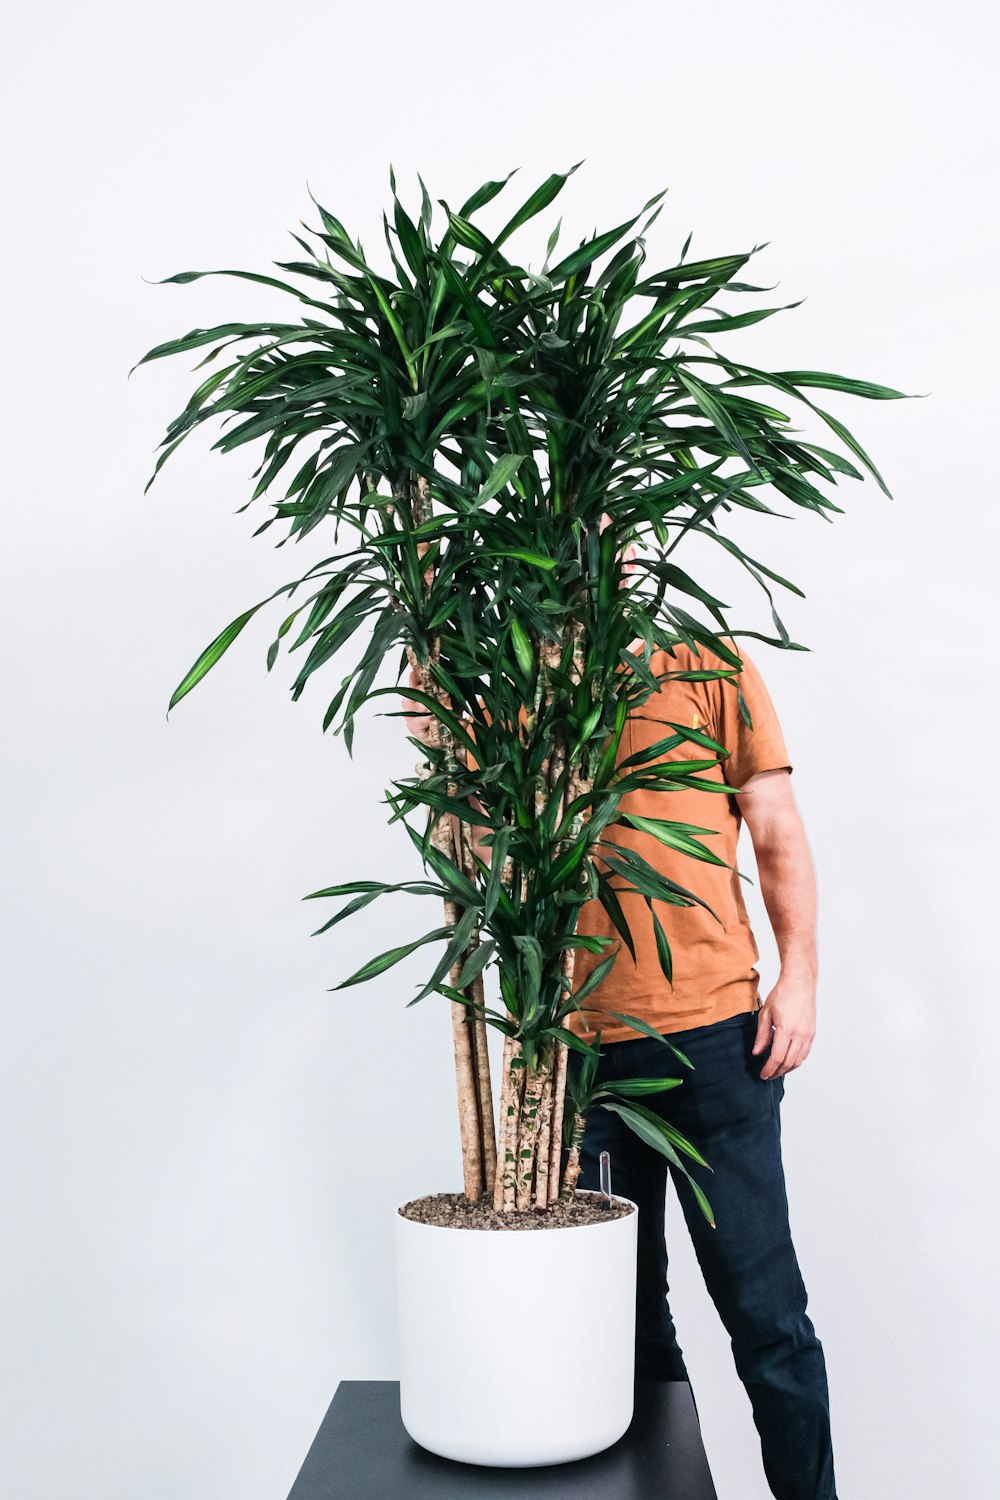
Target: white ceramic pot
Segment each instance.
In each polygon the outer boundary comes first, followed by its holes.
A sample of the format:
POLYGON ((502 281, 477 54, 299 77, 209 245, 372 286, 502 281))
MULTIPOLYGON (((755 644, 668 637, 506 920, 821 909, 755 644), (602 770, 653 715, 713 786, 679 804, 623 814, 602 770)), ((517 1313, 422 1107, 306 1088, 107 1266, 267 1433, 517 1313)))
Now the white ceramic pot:
POLYGON ((580 1459, 605 1450, 625 1433, 633 1416, 637 1210, 631 1200, 615 1198, 633 1208, 629 1214, 586 1225, 532 1230, 483 1230, 432 1226, 396 1214, 396 1243, 401 1413, 406 1432, 426 1450, 460 1462, 499 1467, 539 1466, 580 1459))

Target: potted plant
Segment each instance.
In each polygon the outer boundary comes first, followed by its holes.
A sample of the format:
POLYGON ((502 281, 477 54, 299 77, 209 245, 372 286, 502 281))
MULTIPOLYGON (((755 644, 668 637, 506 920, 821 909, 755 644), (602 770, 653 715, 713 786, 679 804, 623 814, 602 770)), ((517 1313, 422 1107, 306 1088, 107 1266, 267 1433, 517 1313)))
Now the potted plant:
MULTIPOLYGON (((578 165, 548 178, 492 235, 473 220, 510 180, 486 182, 455 212, 441 199, 448 228, 435 243, 428 189, 413 220, 393 192, 393 222, 382 216, 391 271, 377 271, 337 218, 318 203, 317 247, 293 234, 305 258, 275 264, 307 285, 246 271, 185 271, 162 280, 182 284, 204 275, 238 276, 283 290, 300 302, 299 322, 221 323, 153 347, 138 363, 207 348, 199 367, 220 359, 167 430, 147 491, 167 458, 205 420, 236 421, 215 447, 266 443, 250 505, 280 480, 286 490, 255 534, 280 521, 297 541, 322 523, 344 547, 238 616, 203 650, 170 697, 174 707, 220 659, 255 613, 281 594, 307 594, 280 623, 266 659, 270 671, 283 642, 304 653, 292 699, 358 636, 364 647, 330 699, 322 721, 352 749, 357 710, 379 697, 406 694, 404 713, 427 715, 417 776, 395 780, 386 800, 417 850, 424 877, 389 883, 359 872, 304 899, 349 898, 317 931, 325 932, 390 891, 426 895, 443 904, 443 918, 419 938, 384 950, 333 988, 374 980, 427 944, 444 948, 410 1006, 435 992, 451 1005, 464 1188, 411 1200, 396 1211, 403 1421, 416 1441, 444 1456, 482 1464, 533 1466, 601 1452, 632 1420, 636 1209, 628 1200, 577 1190, 580 1144, 589 1110, 610 1107, 689 1179, 707 1218, 712 1205, 686 1164, 711 1165, 641 1100, 655 1091, 682 1085, 687 1059, 674 1046, 678 1076, 594 1087, 602 1014, 659 1037, 644 1021, 601 1007, 600 986, 631 936, 617 896, 626 888, 646 900, 666 981, 672 972, 669 942, 653 903, 688 905, 701 899, 613 840, 616 826, 637 826, 627 809, 630 790, 696 785, 726 751, 701 730, 677 724, 649 755, 622 754, 626 717, 657 689, 652 652, 705 647, 727 665, 675 676, 738 676, 738 633, 797 650, 775 608, 772 586, 802 592, 727 537, 720 522, 734 507, 773 515, 760 493, 766 486, 826 519, 840 509, 817 486, 867 469, 889 491, 848 429, 802 392, 816 386, 881 399, 901 392, 812 370, 770 374, 716 352, 711 337, 771 316, 777 307, 736 314, 709 307, 714 295, 761 290, 735 279, 754 252, 687 262, 642 277, 646 230, 660 212, 660 192, 627 222, 595 235, 553 264, 561 220, 538 273, 506 257, 507 241, 554 200, 578 165), (715 541, 764 588, 776 634, 731 629, 721 601, 672 557, 680 541, 693 535, 715 541), (559 1372, 559 1307, 592 1308, 596 1286, 605 1300, 588 1325, 587 1402, 559 1372), (741 393, 759 384, 808 404, 854 458, 792 438, 785 412, 741 393), (599 901, 622 939, 616 945, 576 932, 580 909, 599 901), (504 1036, 498 1099, 490 1081, 488 1026, 504 1036), (391 652, 399 651, 396 685, 375 683, 391 652), (484 976, 495 967, 503 1007, 487 1004, 484 976)), ((643 818, 643 832, 702 861, 719 862, 692 827, 643 818)))

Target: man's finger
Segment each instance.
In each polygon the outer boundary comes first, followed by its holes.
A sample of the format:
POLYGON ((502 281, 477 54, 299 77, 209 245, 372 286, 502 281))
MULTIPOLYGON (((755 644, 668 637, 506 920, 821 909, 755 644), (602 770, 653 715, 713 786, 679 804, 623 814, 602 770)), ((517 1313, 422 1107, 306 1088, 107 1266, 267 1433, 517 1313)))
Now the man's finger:
POLYGON ((776 1027, 775 1030, 770 1054, 760 1074, 761 1078, 767 1080, 774 1076, 783 1066, 791 1041, 788 1033, 776 1027))
POLYGON ((811 1046, 812 1038, 807 1036, 797 1036, 792 1038, 780 1070, 780 1074, 785 1074, 799 1068, 808 1057, 811 1046))
POLYGON ((791 1063, 791 1067, 800 1068, 808 1056, 811 1046, 811 1038, 806 1037, 799 1039, 799 1043, 794 1058, 791 1063))
POLYGON ((782 1076, 792 1071, 799 1066, 803 1058, 800 1040, 792 1039, 778 1072, 773 1076, 782 1076))
POLYGON ((751 1053, 756 1054, 766 1048, 770 1039, 772 1027, 768 1014, 765 1007, 761 1007, 758 1013, 758 1017, 756 1034, 751 1053))

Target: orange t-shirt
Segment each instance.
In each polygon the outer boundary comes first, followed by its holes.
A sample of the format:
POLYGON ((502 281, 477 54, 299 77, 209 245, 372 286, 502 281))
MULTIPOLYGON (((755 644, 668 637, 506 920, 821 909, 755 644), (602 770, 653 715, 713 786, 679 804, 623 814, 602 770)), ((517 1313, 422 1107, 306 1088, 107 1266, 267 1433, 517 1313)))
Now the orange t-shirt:
MULTIPOLYGON (((664 845, 650 833, 615 823, 600 836, 608 843, 636 851, 656 871, 706 902, 719 921, 701 905, 681 906, 654 899, 651 903, 671 948, 673 980, 669 983, 660 966, 647 898, 624 889, 632 880, 610 869, 597 851, 594 861, 616 893, 636 951, 635 962, 598 898, 581 905, 576 930, 579 935, 609 937, 614 941, 598 954, 575 949, 574 993, 597 964, 619 946, 615 963, 599 987, 583 999, 584 1015, 571 1011, 564 1024, 577 1035, 592 1041, 599 1025, 603 1043, 638 1038, 640 1032, 587 1006, 599 1006, 637 1016, 663 1034, 703 1025, 759 1008, 758 949, 744 904, 736 857, 742 817, 736 796, 681 786, 666 792, 647 789, 625 793, 619 805, 621 812, 694 825, 714 832, 692 836, 733 868, 712 864, 664 845)), ((774 704, 745 646, 723 636, 745 663, 738 679, 701 681, 668 680, 628 715, 619 746, 618 763, 674 733, 667 722, 699 728, 731 752, 725 760, 695 775, 739 789, 757 771, 792 767, 774 704), (751 731, 740 715, 735 684, 738 680, 754 725, 751 731)), ((697 655, 680 642, 670 652, 654 651, 649 667, 653 674, 730 667, 704 646, 697 655)), ((688 741, 653 762, 711 758, 713 752, 688 741)))

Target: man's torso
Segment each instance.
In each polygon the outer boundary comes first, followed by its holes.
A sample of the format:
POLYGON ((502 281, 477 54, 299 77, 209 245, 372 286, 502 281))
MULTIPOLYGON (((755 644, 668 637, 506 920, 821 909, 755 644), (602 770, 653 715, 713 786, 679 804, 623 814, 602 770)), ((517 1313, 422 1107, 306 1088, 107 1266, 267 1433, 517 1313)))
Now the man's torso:
MULTIPOLYGON (((609 870, 598 850, 597 868, 610 878, 636 948, 635 962, 598 898, 581 907, 576 930, 580 935, 610 937, 620 946, 614 966, 599 987, 582 1002, 634 1015, 665 1033, 707 1024, 758 1008, 759 975, 755 965, 760 956, 744 903, 738 873, 665 846, 650 833, 615 824, 601 835, 606 841, 635 851, 662 875, 701 898, 716 916, 700 905, 680 906, 653 899, 652 905, 672 951, 672 983, 667 980, 659 962, 647 898, 623 889, 631 880, 609 870)), ((713 832, 692 836, 734 868, 742 819, 733 795, 679 786, 668 791, 642 790, 625 793, 619 810, 645 817, 693 825, 713 832)), ((627 718, 617 758, 620 762, 674 733, 666 721, 697 728, 714 737, 712 683, 670 680, 627 718)), ((585 1019, 573 1011, 565 1024, 576 1034, 591 1040, 598 1025, 604 1042, 634 1039, 640 1033, 613 1019, 589 1011, 585 1019)), ((654 652, 650 666, 654 674, 705 667, 686 647, 678 645, 672 655, 654 652)), ((575 949, 574 991, 612 949, 597 954, 575 949)), ((712 758, 714 753, 687 742, 657 757, 655 762, 712 758)), ((697 779, 727 785, 720 764, 697 772, 697 779)))

